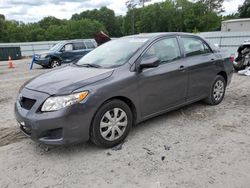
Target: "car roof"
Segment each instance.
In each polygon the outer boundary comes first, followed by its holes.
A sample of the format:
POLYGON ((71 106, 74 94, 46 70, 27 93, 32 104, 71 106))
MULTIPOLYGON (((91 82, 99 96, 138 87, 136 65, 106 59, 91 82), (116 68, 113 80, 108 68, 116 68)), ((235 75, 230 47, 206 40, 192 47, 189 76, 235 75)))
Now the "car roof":
POLYGON ((93 42, 94 39, 76 39, 72 40, 68 40, 60 41, 63 43, 68 43, 81 42, 93 42))
POLYGON ((122 38, 156 38, 165 36, 176 35, 183 35, 198 36, 196 35, 191 33, 177 32, 159 32, 155 33, 142 33, 134 35, 126 36, 122 38))

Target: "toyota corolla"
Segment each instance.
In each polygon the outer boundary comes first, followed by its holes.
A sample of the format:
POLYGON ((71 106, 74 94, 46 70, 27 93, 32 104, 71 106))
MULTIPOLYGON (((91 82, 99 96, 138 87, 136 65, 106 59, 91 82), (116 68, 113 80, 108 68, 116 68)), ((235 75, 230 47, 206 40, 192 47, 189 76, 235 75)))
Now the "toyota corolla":
POLYGON ((89 53, 76 63, 46 73, 30 80, 21 87, 15 104, 15 115, 21 130, 32 139, 38 142, 51 145, 62 145, 90 140, 100 147, 111 147, 120 143, 127 137, 132 125, 191 103, 202 100, 211 105, 218 105, 224 98, 226 86, 230 83, 233 71, 233 65, 230 59, 203 39, 195 35, 184 33, 154 33, 129 36, 108 42, 89 53))

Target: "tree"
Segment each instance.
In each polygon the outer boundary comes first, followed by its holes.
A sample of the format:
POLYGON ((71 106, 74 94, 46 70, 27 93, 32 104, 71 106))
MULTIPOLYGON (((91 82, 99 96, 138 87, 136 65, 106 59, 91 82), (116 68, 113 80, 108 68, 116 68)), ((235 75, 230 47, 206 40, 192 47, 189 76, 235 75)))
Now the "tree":
POLYGON ((242 18, 250 18, 250 0, 245 0, 245 1, 242 6, 240 6, 238 10, 239 14, 239 17, 242 18))
MULTIPOLYGON (((138 8, 134 9, 135 23, 135 33, 152 32, 186 32, 211 31, 218 30, 220 27, 221 18, 215 10, 209 10, 208 5, 200 1, 196 2, 192 2, 187 0, 167 0, 161 3, 156 3, 142 8, 138 8)), ((123 34, 131 34, 131 19, 132 13, 130 9, 124 18, 123 25, 123 34)))
MULTIPOLYGON (((238 14, 221 17, 219 14, 223 0, 200 0, 196 1, 182 0, 165 0, 165 1, 138 8, 129 9, 125 16, 116 16, 113 10, 105 7, 98 9, 84 11, 79 14, 74 14, 70 20, 62 20, 51 16, 43 18, 42 20, 36 23, 31 23, 25 24, 21 22, 5 20, 4 15, 0 15, 0 42, 18 42, 33 41, 56 40, 61 40, 81 38, 93 38, 98 31, 102 30, 107 33, 112 37, 119 37, 123 35, 127 35, 132 34, 131 20, 134 16, 135 33, 156 32, 198 32, 218 30, 220 28, 221 20, 232 18, 239 15, 238 14)), ((240 9, 242 17, 248 15, 249 0, 246 0, 242 7, 240 9)))
POLYGON ((0 18, 1 20, 5 20, 5 16, 2 14, 0 14, 0 18))
POLYGON ((119 27, 119 25, 118 21, 122 20, 121 19, 121 17, 116 17, 114 11, 106 7, 101 7, 98 11, 97 9, 84 11, 79 14, 74 14, 71 19, 74 20, 87 19, 94 20, 98 21, 104 25, 109 35, 113 36, 111 37, 116 37, 121 35, 121 27, 119 27))
POLYGON ((200 0, 200 2, 205 3, 203 4, 207 5, 208 9, 209 12, 214 11, 218 13, 224 12, 223 5, 224 0, 200 0))
POLYGON ((80 20, 70 20, 65 23, 65 24, 60 26, 52 25, 48 28, 45 34, 46 36, 46 40, 59 40, 74 39, 89 38, 93 38, 98 31, 103 30, 105 31, 105 29, 103 25, 97 21, 92 21, 88 19, 82 19, 80 20))
POLYGON ((222 20, 223 18, 223 21, 232 19, 236 19, 239 18, 239 13, 233 13, 225 16, 223 16, 222 20))
POLYGON ((58 26, 62 24, 63 24, 63 20, 61 20, 55 17, 51 16, 43 18, 40 22, 39 20, 38 24, 39 24, 41 28, 46 29, 47 29, 52 25, 58 25, 58 26))

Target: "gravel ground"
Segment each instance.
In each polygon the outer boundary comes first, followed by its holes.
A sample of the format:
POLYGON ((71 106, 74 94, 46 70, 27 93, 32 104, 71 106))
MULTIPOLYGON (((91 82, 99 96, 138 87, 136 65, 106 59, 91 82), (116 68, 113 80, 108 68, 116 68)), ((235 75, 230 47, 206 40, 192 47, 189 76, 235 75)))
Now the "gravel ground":
POLYGON ((89 143, 85 143, 64 147, 48 147, 36 143, 24 137, 18 130, 13 112, 13 106, 19 87, 28 79, 47 70, 36 66, 33 71, 28 70, 29 60, 14 61, 15 69, 7 69, 7 62, 0 62, 0 187, 102 187, 147 187, 151 188, 176 187, 200 188, 205 187, 250 188, 250 77, 234 75, 232 83, 227 90, 224 102, 217 106, 208 106, 202 103, 197 103, 141 123, 133 128, 122 148, 110 149, 100 149, 89 143))

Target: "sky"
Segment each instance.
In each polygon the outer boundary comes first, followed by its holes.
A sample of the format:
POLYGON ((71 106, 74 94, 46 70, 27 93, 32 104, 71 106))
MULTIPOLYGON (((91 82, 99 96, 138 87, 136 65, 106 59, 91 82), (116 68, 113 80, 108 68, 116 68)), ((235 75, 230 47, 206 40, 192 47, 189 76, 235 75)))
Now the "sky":
MULTIPOLYGON (((127 0, 0 0, 0 14, 4 14, 7 20, 13 20, 22 21, 26 23, 31 22, 35 22, 40 20, 44 17, 49 16, 54 16, 60 19, 71 19, 72 14, 79 13, 85 10, 99 8, 103 6, 107 6, 109 8, 114 10, 117 15, 125 15, 127 11, 126 5, 125 4, 127 0)), ((238 6, 242 4, 245 0, 225 0, 223 6, 225 10, 225 13, 222 13, 225 15, 236 12, 238 8, 238 6)), ((151 3, 164 1, 162 0, 152 0, 151 3)))

